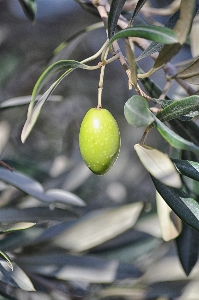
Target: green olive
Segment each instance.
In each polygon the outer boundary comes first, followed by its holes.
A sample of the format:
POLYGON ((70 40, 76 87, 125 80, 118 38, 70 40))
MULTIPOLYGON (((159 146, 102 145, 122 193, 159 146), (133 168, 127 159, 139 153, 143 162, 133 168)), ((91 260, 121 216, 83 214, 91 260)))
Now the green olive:
POLYGON ((103 175, 109 170, 116 160, 118 156, 120 148, 120 135, 117 123, 114 118, 108 110, 101 108, 91 108, 86 114, 83 120, 80 128, 79 139, 80 152, 86 164, 90 170, 94 173, 98 175, 103 175))

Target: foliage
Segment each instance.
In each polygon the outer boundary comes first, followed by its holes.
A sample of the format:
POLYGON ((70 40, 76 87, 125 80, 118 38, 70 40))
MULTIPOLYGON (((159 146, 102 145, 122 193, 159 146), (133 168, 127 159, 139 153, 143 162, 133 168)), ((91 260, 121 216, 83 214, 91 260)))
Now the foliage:
MULTIPOLYGON (((168 264, 166 258, 161 266, 169 276, 165 280, 166 286, 162 290, 163 280, 159 279, 160 272, 150 271, 150 264, 154 268, 157 260, 162 258, 169 241, 175 241, 178 258, 187 277, 196 266, 199 248, 198 238, 199 224, 199 147, 198 134, 199 96, 196 90, 199 83, 198 57, 194 54, 189 61, 182 59, 182 50, 188 47, 192 50, 194 46, 193 29, 199 7, 199 2, 192 0, 173 1, 168 7, 155 8, 145 0, 131 1, 113 0, 109 6, 109 1, 87 1, 75 0, 81 7, 102 19, 103 23, 92 24, 69 37, 58 46, 33 88, 32 96, 23 96, 1 101, 0 112, 3 118, 5 112, 11 118, 13 110, 24 108, 29 104, 27 116, 21 135, 24 148, 33 138, 33 143, 29 145, 29 151, 39 146, 37 138, 39 134, 34 139, 34 131, 38 130, 37 124, 43 118, 44 104, 60 106, 61 97, 51 94, 80 69, 83 73, 100 71, 98 89, 98 97, 95 106, 106 107, 106 98, 102 99, 102 91, 107 79, 103 72, 118 61, 117 68, 123 69, 127 85, 123 84, 122 89, 129 87, 131 97, 125 99, 122 121, 139 140, 135 143, 130 142, 129 148, 133 146, 140 161, 134 175, 127 157, 121 149, 122 162, 117 170, 117 162, 113 167, 112 177, 117 173, 131 184, 140 176, 139 187, 140 193, 144 193, 146 178, 142 164, 148 173, 156 193, 156 206, 144 197, 131 200, 133 189, 128 195, 128 201, 112 206, 98 207, 90 206, 86 195, 91 194, 94 202, 102 199, 106 202, 104 185, 98 195, 94 188, 102 179, 92 174, 81 162, 76 165, 58 152, 51 164, 50 150, 44 151, 41 161, 34 159, 38 163, 14 159, 6 146, 12 134, 6 122, 0 122, 1 151, 7 159, 1 162, 0 173, 2 202, 0 211, 1 237, 0 253, 1 257, 0 299, 54 299, 75 299, 79 297, 86 299, 165 299, 183 299, 183 291, 192 279, 173 274, 172 258, 168 264), (67 53, 76 48, 78 41, 90 32, 94 32, 99 29, 107 33, 107 37, 102 43, 99 50, 85 59, 67 58, 67 53), (157 25, 154 15, 160 16, 167 14, 168 20, 157 25), (165 85, 160 88, 153 78, 157 75, 165 85), (172 84, 176 84, 176 91, 172 92, 172 84), (177 95, 180 88, 183 92, 182 96, 177 95), (182 62, 174 64, 175 59, 182 62)), ((35 20, 37 9, 35 0, 19 0, 25 13, 31 21, 35 20)), ((117 182, 109 185, 109 194, 117 199, 117 193, 122 196, 123 189, 117 182)), ((67 124, 70 129, 67 138, 67 145, 74 142, 72 130, 73 122, 72 115, 69 110, 67 124)), ((77 159, 76 148, 69 145, 67 149, 77 159)), ((121 139, 125 139, 125 132, 121 129, 121 139)), ((43 135, 40 141, 48 140, 48 136, 43 135)), ((45 120, 41 127, 48 127, 45 120)), ((46 115, 51 119, 49 110, 46 115)), ((119 103, 114 106, 123 107, 119 103)))

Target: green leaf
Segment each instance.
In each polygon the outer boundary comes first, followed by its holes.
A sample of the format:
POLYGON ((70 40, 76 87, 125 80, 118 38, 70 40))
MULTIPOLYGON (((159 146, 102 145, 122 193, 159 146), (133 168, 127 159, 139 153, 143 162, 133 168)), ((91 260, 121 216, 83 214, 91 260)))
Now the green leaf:
POLYGON ((176 132, 181 136, 190 141, 191 141, 197 145, 199 145, 199 139, 198 141, 199 131, 199 127, 195 122, 191 121, 183 121, 174 119, 170 121, 169 122, 169 123, 172 127, 175 132, 176 132))
POLYGON ((0 180, 9 184, 21 190, 27 194, 43 202, 51 203, 55 203, 58 202, 67 204, 71 205, 84 206, 85 204, 83 200, 74 194, 71 193, 66 191, 57 189, 55 190, 50 190, 45 193, 43 188, 41 184, 37 181, 19 172, 13 171, 15 172, 10 172, 10 171, 0 167, 0 180))
POLYGON ((167 185, 174 187, 178 187, 180 188, 182 184, 181 181, 180 177, 173 164, 169 157, 160 151, 158 150, 145 145, 135 144, 134 148, 138 156, 142 163, 149 173, 162 182, 167 185))
POLYGON ((199 58, 197 57, 192 63, 182 70, 177 74, 177 78, 179 78, 183 79, 187 82, 191 84, 199 84, 199 58))
POLYGON ((121 207, 97 211, 89 213, 88 215, 77 222, 69 228, 65 230, 54 239, 55 244, 65 249, 77 252, 82 252, 101 244, 115 237, 129 229, 133 227, 137 220, 143 208, 143 202, 138 202, 131 204, 121 206, 121 207))
POLYGON ((174 28, 174 30, 176 33, 177 34, 179 43, 182 45, 184 44, 186 40, 190 30, 191 25, 193 20, 194 14, 195 0, 188 0, 190 1, 185 0, 181 0, 180 7, 180 15, 179 19, 176 24, 174 28))
POLYGON ((172 159, 172 161, 176 167, 177 169, 181 174, 193 179, 197 181, 199 181, 199 163, 197 162, 185 160, 176 159, 172 159))
MULTIPOLYGON (((130 73, 130 79, 132 82, 135 88, 137 87, 137 66, 135 61, 134 52, 132 48, 129 43, 128 41, 126 44, 126 52, 127 60, 129 65, 130 73)), ((131 86, 130 87, 131 89, 131 86)))
POLYGON ((162 235, 162 239, 165 241, 169 241, 175 239, 180 233, 182 229, 182 222, 180 218, 174 213, 161 196, 157 191, 156 193, 156 199, 157 213, 160 227, 162 235))
POLYGON ((187 276, 188 276, 197 262, 198 258, 199 250, 199 233, 195 230, 189 226, 184 223, 183 224, 183 225, 181 233, 176 239, 176 244, 178 252, 178 255, 182 266, 187 276))
POLYGON ((65 77, 76 68, 88 69, 88 66, 82 63, 72 60, 64 60, 56 62, 55 63, 47 68, 40 77, 37 82, 33 90, 32 97, 32 99, 29 106, 27 118, 22 131, 21 138, 22 142, 24 143, 31 131, 33 127, 36 122, 39 115, 42 107, 47 100, 48 98, 54 90, 64 77, 65 77), (42 87, 47 80, 56 73, 61 71, 65 71, 64 72, 50 87, 37 102, 34 108, 33 109, 35 98, 42 87))
POLYGON ((125 103, 124 110, 124 114, 126 119, 128 123, 136 127, 140 127, 148 125, 149 123, 153 121, 153 118, 150 113, 147 101, 142 97, 138 95, 134 95, 125 103))
POLYGON ((161 52, 159 51, 163 48, 164 44, 155 42, 153 42, 155 41, 151 42, 149 46, 136 58, 136 62, 141 60, 142 59, 147 57, 157 52, 161 52))
POLYGON ((0 230, 0 234, 7 233, 11 233, 15 231, 25 230, 26 229, 30 228, 36 224, 37 223, 27 222, 19 222, 21 223, 16 223, 13 227, 5 230, 0 230))
POLYGON ((36 0, 19 0, 19 2, 21 5, 26 16, 32 21, 36 20, 35 19, 35 17, 37 9, 37 5, 35 1, 36 0))
POLYGON ((100 283, 109 284, 122 279, 134 279, 142 276, 142 272, 138 268, 131 264, 126 264, 114 259, 115 260, 103 259, 98 257, 85 255, 70 255, 64 252, 59 253, 59 255, 54 251, 49 250, 45 253, 41 253, 29 255, 24 255, 16 259, 18 263, 26 269, 30 270, 31 273, 40 274, 46 277, 56 278, 67 281, 80 281, 92 283, 100 283))
POLYGON ((0 251, 0 256, 3 257, 3 258, 7 263, 10 269, 13 271, 13 266, 11 261, 7 254, 3 253, 5 252, 0 251))
POLYGON ((173 30, 163 27, 152 25, 148 25, 150 26, 139 26, 129 27, 120 31, 117 33, 111 38, 109 43, 107 47, 109 47, 115 40, 119 38, 132 37, 139 37, 158 42, 165 44, 173 44, 177 42, 177 37, 173 30))
POLYGON ((148 72, 147 73, 151 75, 152 74, 168 62, 178 53, 181 48, 181 46, 185 43, 187 36, 189 32, 193 17, 193 12, 195 1, 196 0, 189 0, 191 1, 183 0, 181 1, 180 12, 180 16, 174 28, 174 29, 175 34, 176 32, 177 38, 176 44, 172 45, 165 45, 161 51, 156 61, 155 62, 154 67, 148 72))
POLYGON ((183 221, 192 227, 199 231, 199 203, 194 199, 190 197, 186 193, 179 189, 172 188, 165 185, 161 182, 152 176, 151 175, 154 184, 158 192, 171 208, 183 221))
POLYGON ((14 263, 13 271, 9 270, 5 267, 5 269, 1 264, 0 267, 0 271, 3 276, 1 276, 1 280, 7 284, 21 289, 25 291, 28 291, 32 292, 36 290, 35 289, 32 283, 29 278, 21 268, 20 268, 15 264, 14 263))
POLYGON ((109 39, 111 39, 115 32, 115 31, 119 17, 122 11, 122 9, 126 0, 112 0, 110 8, 110 11, 108 17, 108 35, 109 39))
MULTIPOLYGON (((141 54, 136 60, 137 61, 138 61, 153 54, 153 53, 158 52, 162 49, 164 45, 160 43, 154 42, 152 42, 141 54)), ((173 29, 176 23, 179 18, 179 16, 180 10, 179 10, 173 14, 165 26, 166 27, 172 29, 173 29)))
MULTIPOLYGON (((53 221, 57 221, 61 222, 76 219, 77 217, 72 211, 68 212, 67 210, 58 208, 50 209, 48 205, 47 207, 39 207, 19 208, 21 209, 15 208, 1 208, 0 213, 0 222, 9 223, 26 222, 30 222, 35 223, 39 221, 44 222, 53 221)), ((21 233, 23 231, 17 231, 21 233)))
POLYGON ((131 18, 130 22, 129 23, 131 27, 132 25, 132 24, 135 18, 138 14, 141 9, 146 2, 146 0, 138 0, 138 1, 135 8, 133 15, 131 18))
POLYGON ((54 63, 47 68, 42 74, 37 81, 34 87, 32 94, 32 99, 30 104, 29 113, 29 115, 32 111, 33 106, 35 97, 36 97, 43 86, 47 81, 48 79, 57 73, 62 71, 64 73, 58 80, 54 82, 54 85, 57 81, 59 82, 72 71, 77 68, 87 69, 88 67, 87 65, 83 64, 80 62, 72 60, 61 60, 59 61, 54 63))
POLYGON ((195 95, 188 97, 183 99, 174 101, 166 107, 156 115, 158 119, 162 121, 162 122, 171 120, 172 119, 178 118, 178 117, 190 114, 194 117, 195 116, 199 114, 199 96, 195 95))
POLYGON ((164 138, 170 144, 175 148, 185 150, 189 150, 199 154, 199 147, 197 146, 193 143, 187 140, 186 140, 177 134, 160 121, 158 118, 153 115, 154 119, 155 119, 154 123, 156 127, 159 132, 164 138))
POLYGON ((176 44, 168 45, 164 45, 164 46, 160 52, 158 57, 157 60, 156 60, 153 68, 147 72, 147 76, 151 75, 156 71, 162 67, 168 62, 180 51, 181 47, 182 47, 180 43, 174 43, 176 44))
MULTIPOLYGON (((4 109, 14 108, 19 106, 23 106, 29 104, 30 104, 31 98, 31 96, 20 96, 22 97, 17 97, 6 100, 0 103, 0 108, 1 110, 4 109)), ((51 95, 48 99, 48 101, 60 101, 62 100, 62 96, 56 95, 51 95)), ((37 97, 41 98, 43 96, 41 95, 37 95, 37 97)), ((34 100, 37 101, 37 99, 34 100)))

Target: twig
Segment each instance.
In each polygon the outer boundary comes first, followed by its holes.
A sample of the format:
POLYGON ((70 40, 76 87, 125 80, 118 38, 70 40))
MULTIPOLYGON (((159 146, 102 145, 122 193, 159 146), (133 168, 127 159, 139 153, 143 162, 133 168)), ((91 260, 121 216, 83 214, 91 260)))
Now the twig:
POLYGON ((11 167, 1 160, 0 161, 0 165, 1 165, 5 168, 12 172, 14 171, 14 168, 11 167))

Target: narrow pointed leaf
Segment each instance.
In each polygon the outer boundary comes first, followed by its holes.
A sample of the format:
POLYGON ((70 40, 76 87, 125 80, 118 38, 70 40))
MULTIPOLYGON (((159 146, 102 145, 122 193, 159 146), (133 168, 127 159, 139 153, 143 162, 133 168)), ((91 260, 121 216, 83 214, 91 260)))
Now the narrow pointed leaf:
POLYGON ((158 119, 162 121, 162 122, 177 118, 184 115, 187 115, 192 114, 190 115, 195 116, 199 114, 199 96, 195 95, 179 100, 177 100, 173 102, 166 107, 156 115, 158 119))
POLYGON ((69 205, 84 206, 85 206, 85 203, 81 198, 74 194, 70 192, 60 189, 50 189, 48 190, 44 193, 55 200, 53 201, 60 201, 69 205))
POLYGON ((144 38, 150 40, 151 40, 165 44, 173 44, 178 42, 177 37, 173 30, 163 27, 152 25, 148 25, 150 26, 139 26, 129 27, 120 31, 117 33, 111 38, 109 43, 107 47, 109 47, 115 40, 119 38, 132 37, 137 37, 144 38))
MULTIPOLYGON (((4 109, 14 108, 19 106, 23 106, 29 104, 30 104, 31 99, 31 95, 29 96, 24 96, 12 98, 4 101, 0 103, 0 108, 1 110, 4 109)), ((48 99, 48 101, 60 101, 62 100, 62 96, 56 95, 51 95, 48 99)), ((38 98, 40 98, 43 96, 41 95, 37 95, 38 98)), ((37 102, 37 99, 35 99, 35 102, 37 102)))
POLYGON ((35 97, 36 97, 43 86, 47 81, 51 77, 57 73, 60 72, 64 72, 64 73, 54 84, 57 82, 59 83, 59 82, 72 71, 77 68, 81 68, 86 69, 87 67, 86 65, 81 63, 77 61, 71 60, 63 60, 56 62, 49 66, 42 74, 37 81, 34 87, 32 94, 32 99, 30 105, 28 114, 31 114, 34 104, 35 97))
POLYGON ((25 291, 34 292, 35 290, 33 284, 28 276, 18 265, 14 264, 13 273, 12 271, 11 276, 16 283, 19 288, 25 291))
POLYGON ((174 187, 181 187, 182 183, 180 177, 173 164, 169 157, 163 153, 156 149, 150 147, 146 145, 142 145, 138 144, 134 146, 134 148, 139 158, 144 166, 150 174, 151 174, 165 184, 174 187))
POLYGON ((130 26, 132 26, 132 24, 135 18, 138 14, 141 9, 146 2, 148 0, 138 0, 138 1, 135 8, 133 15, 130 21, 130 26))
POLYGON ((134 95, 125 103, 124 110, 124 114, 126 119, 128 123, 136 127, 139 127, 146 126, 151 122, 153 121, 153 118, 150 113, 147 101, 142 97, 138 95, 134 95))
POLYGON ((129 229, 135 224, 143 208, 143 203, 138 202, 132 204, 126 205, 116 208, 104 210, 88 214, 88 215, 63 232, 54 240, 55 244, 67 249, 77 252, 85 251, 96 246, 101 244, 115 237, 129 229))
POLYGON ((36 20, 35 19, 35 17, 37 9, 37 5, 35 1, 36 0, 19 0, 19 2, 21 5, 26 16, 32 21, 36 20))
POLYGON ((157 212, 160 226, 163 240, 165 241, 169 241, 174 239, 180 234, 182 227, 181 223, 182 223, 181 219, 175 214, 163 199, 159 193, 157 191, 156 194, 156 198, 157 212))
POLYGON ((37 181, 19 172, 13 171, 15 172, 10 172, 10 171, 0 167, 0 180, 9 184, 15 187, 33 197, 43 202, 52 203, 54 203, 58 202, 67 204, 72 205, 82 206, 85 204, 84 201, 77 196, 72 194, 72 193, 62 191, 62 190, 49 191, 48 193, 45 193, 43 188, 41 184, 37 181))
POLYGON ((199 231, 199 203, 194 199, 190 197, 186 193, 179 189, 172 188, 165 185, 154 177, 152 177, 153 182, 158 192, 166 202, 176 214, 180 218, 186 223, 192 227, 199 231))
MULTIPOLYGON (((142 59, 151 55, 156 52, 160 52, 164 45, 160 43, 155 42, 151 42, 151 43, 142 53, 136 60, 137 61, 141 60, 142 59)), ((180 10, 179 10, 173 14, 165 26, 166 27, 172 29, 173 29, 175 25, 179 18, 180 12, 180 10)))
MULTIPOLYGON (((32 283, 29 278, 21 268, 19 268, 15 263, 13 269, 14 270, 9 270, 6 265, 4 268, 1 264, 0 267, 0 274, 4 275, 3 281, 12 286, 15 287, 19 288, 25 291, 28 291, 32 292, 36 290, 35 289, 32 283)), ((2 280, 2 277, 1 278, 2 280)))
POLYGON ((135 266, 131 264, 124 263, 114 259, 115 260, 105 259, 93 256, 81 255, 70 255, 66 253, 61 253, 60 252, 58 256, 56 252, 48 251, 48 253, 43 253, 28 255, 24 255, 20 257, 17 257, 17 262, 25 268, 31 271, 31 273, 40 274, 44 276, 67 281, 95 283, 102 284, 109 284, 114 282, 117 280, 134 279, 140 277, 143 273, 135 266))
POLYGON ((173 162, 179 172, 184 175, 197 181, 199 181, 199 163, 197 162, 185 160, 176 159, 172 159, 173 162))
POLYGON ((77 68, 87 69, 87 65, 81 63, 76 61, 67 60, 65 61, 60 61, 55 63, 45 70, 38 80, 33 90, 31 103, 30 103, 28 111, 27 119, 24 125, 21 136, 22 143, 24 143, 31 131, 33 127, 36 122, 39 115, 42 107, 49 97, 54 90, 64 77, 65 77, 72 71, 77 68), (34 102, 35 98, 45 82, 53 75, 58 72, 63 71, 64 69, 64 72, 50 87, 43 95, 38 101, 34 108, 34 102))
POLYGON ((174 43, 176 44, 168 45, 164 45, 164 46, 160 52, 158 57, 156 61, 155 62, 154 67, 145 74, 145 76, 149 76, 151 75, 162 67, 168 62, 180 51, 181 47, 182 47, 180 43, 174 43))
POLYGON ((189 78, 195 75, 198 75, 199 73, 199 58, 197 57, 193 62, 177 74, 177 77, 180 78, 184 79, 189 78))
POLYGON ((183 226, 181 234, 177 237, 176 242, 177 249, 178 251, 178 255, 182 266, 187 276, 188 276, 197 262, 198 261, 199 247, 199 233, 195 230, 189 226, 184 223, 183 222, 183 226))
POLYGON ((199 132, 199 126, 193 121, 183 121, 174 119, 168 122, 172 126, 173 130, 185 139, 186 139, 193 142, 195 144, 199 146, 199 138, 198 140, 199 132))
POLYGON ((37 223, 25 222, 22 222, 15 224, 13 227, 5 230, 0 231, 1 235, 3 233, 10 233, 16 231, 24 230, 30 228, 36 224, 37 223))
POLYGON ((3 258, 7 263, 10 269, 13 270, 13 266, 11 261, 7 254, 3 253, 5 252, 0 251, 0 256, 3 257, 3 258))
POLYGON ((15 208, 1 208, 0 213, 0 222, 8 223, 25 222, 35 222, 33 223, 40 221, 44 222, 53 221, 64 221, 73 220, 77 218, 76 214, 71 211, 69 212, 66 210, 58 208, 50 209, 47 205, 47 207, 42 206, 44 207, 39 207, 19 208, 21 209, 15 208))
POLYGON ((177 41, 171 45, 164 45, 154 65, 144 76, 146 76, 146 77, 151 75, 166 64, 168 62, 180 51, 181 47, 185 42, 189 32, 192 23, 195 0, 189 0, 191 1, 183 0, 181 2, 180 12, 180 16, 174 28, 174 32, 176 33, 177 37, 177 41))
POLYGON ((154 119, 155 119, 154 123, 156 127, 159 132, 164 138, 164 139, 168 141, 169 145, 170 144, 177 149, 188 150, 195 152, 197 154, 199 154, 199 147, 197 146, 193 143, 187 140, 186 140, 177 134, 168 127, 157 118, 153 115, 154 119))
POLYGON ((131 88, 132 83, 134 83, 133 84, 136 89, 137 85, 137 66, 135 61, 134 52, 129 43, 127 43, 126 46, 126 52, 127 60, 129 65, 130 73, 130 80, 133 82, 128 86, 131 86, 128 88, 131 88))
POLYGON ((190 28, 193 20, 194 14, 195 0, 188 0, 190 1, 185 0, 181 0, 180 9, 180 15, 179 19, 176 24, 174 28, 174 30, 176 33, 177 34, 179 43, 182 45, 184 44, 190 31, 190 28))
POLYGON ((155 42, 151 42, 149 46, 140 54, 142 55, 138 55, 140 56, 136 58, 136 61, 140 61, 140 60, 149 56, 157 52, 161 52, 159 51, 163 48, 164 44, 159 43, 155 42))
POLYGON ((118 20, 125 2, 127 1, 125 0, 112 0, 110 10, 108 17, 108 35, 109 39, 111 39, 115 32, 115 28, 116 30, 118 20))
POLYGON ((184 69, 177 74, 177 78, 179 78, 183 79, 187 82, 191 84, 199 84, 199 58, 196 58, 193 62, 184 69))

